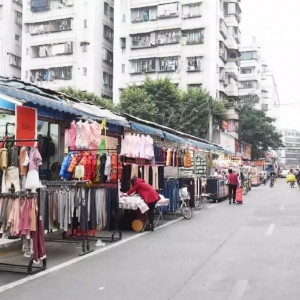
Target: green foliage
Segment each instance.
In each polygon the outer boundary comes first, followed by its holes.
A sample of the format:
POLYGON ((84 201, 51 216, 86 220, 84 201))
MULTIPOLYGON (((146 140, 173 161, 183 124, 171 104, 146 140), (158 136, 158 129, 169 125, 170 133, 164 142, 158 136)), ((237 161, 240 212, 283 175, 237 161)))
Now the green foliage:
POLYGON ((143 87, 139 87, 135 85, 128 87, 122 91, 121 96, 121 101, 117 106, 117 110, 121 113, 126 113, 146 120, 155 122, 158 114, 158 110, 151 98, 147 93, 143 87))
POLYGON ((252 145, 252 159, 258 159, 264 157, 265 152, 271 149, 276 150, 284 146, 282 142, 282 137, 280 133, 276 129, 275 124, 274 126, 275 119, 267 116, 265 112, 256 109, 248 105, 246 105, 241 108, 240 115, 240 139, 252 145))
MULTIPOLYGON (((208 128, 209 116, 210 96, 208 92, 202 89, 194 89, 190 88, 185 92, 181 91, 173 84, 169 78, 158 79, 154 80, 146 77, 144 84, 139 87, 135 86, 130 86, 122 91, 120 103, 117 107, 119 112, 125 112, 140 118, 147 120, 193 135, 204 138, 208 128)), ((221 125, 222 121, 226 119, 226 112, 225 103, 218 101, 212 100, 212 108, 214 124, 221 125)))
POLYGON ((106 98, 102 98, 93 93, 82 91, 73 87, 69 86, 70 87, 64 87, 59 89, 59 92, 63 93, 71 97, 75 98, 84 102, 88 102, 107 109, 114 111, 115 107, 111 99, 106 98))

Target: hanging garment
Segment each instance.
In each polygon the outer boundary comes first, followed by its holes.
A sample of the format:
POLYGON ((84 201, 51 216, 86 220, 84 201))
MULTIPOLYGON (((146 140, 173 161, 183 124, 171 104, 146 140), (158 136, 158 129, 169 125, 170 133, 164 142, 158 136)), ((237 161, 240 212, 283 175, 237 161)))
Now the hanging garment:
POLYGON ((3 171, 4 170, 8 167, 8 153, 6 148, 2 148, 1 150, 0 148, 0 167, 3 171))
POLYGON ((155 190, 159 190, 158 169, 158 167, 156 166, 152 166, 152 177, 153 175, 152 185, 155 190))
POLYGON ((69 134, 69 144, 70 150, 76 150, 76 131, 77 129, 75 121, 72 121, 71 124, 69 134))
POLYGON ((104 174, 107 178, 108 181, 110 181, 111 167, 111 157, 108 153, 106 156, 105 168, 104 169, 104 174))
POLYGON ((6 170, 4 178, 5 178, 5 185, 6 191, 8 191, 12 188, 12 184, 14 188, 16 193, 19 192, 20 192, 21 189, 19 175, 19 170, 17 167, 11 166, 13 167, 8 167, 8 169, 6 170))
POLYGON ((135 164, 133 164, 131 170, 131 178, 135 176, 136 177, 138 177, 138 170, 139 166, 135 164))
POLYGON ((18 167, 18 148, 14 147, 9 149, 8 150, 8 167, 11 166, 18 167))
POLYGON ((89 149, 96 150, 94 149, 98 149, 101 142, 101 129, 100 124, 95 121, 90 125, 90 136, 89 149))
POLYGON ((120 191, 124 193, 128 191, 130 189, 130 185, 131 173, 132 165, 124 164, 123 165, 122 175, 121 182, 121 187, 120 191))
POLYGON ((82 139, 82 122, 81 120, 76 123, 76 149, 81 149, 82 147, 83 142, 82 139))
POLYGON ((90 125, 88 121, 86 121, 82 123, 81 127, 81 131, 82 135, 81 134, 82 142, 81 148, 84 149, 89 149, 90 139, 91 138, 90 125))
POLYGON ((27 174, 29 167, 29 157, 28 153, 26 149, 26 147, 21 147, 20 152, 19 158, 19 162, 20 176, 25 176, 27 174))
POLYGON ((185 150, 184 161, 184 167, 189 168, 193 167, 192 166, 191 159, 191 155, 189 150, 187 150, 189 149, 185 150))

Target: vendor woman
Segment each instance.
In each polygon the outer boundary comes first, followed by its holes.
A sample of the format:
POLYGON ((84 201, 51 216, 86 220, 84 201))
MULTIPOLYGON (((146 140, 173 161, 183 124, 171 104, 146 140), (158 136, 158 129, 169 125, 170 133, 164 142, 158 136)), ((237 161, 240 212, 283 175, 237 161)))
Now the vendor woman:
POLYGON ((154 229, 154 214, 155 206, 160 197, 154 188, 143 180, 139 178, 135 177, 132 177, 130 181, 131 183, 132 188, 127 192, 128 197, 129 196, 134 193, 135 193, 139 194, 142 199, 146 202, 149 208, 148 214, 150 229, 152 232, 154 229))

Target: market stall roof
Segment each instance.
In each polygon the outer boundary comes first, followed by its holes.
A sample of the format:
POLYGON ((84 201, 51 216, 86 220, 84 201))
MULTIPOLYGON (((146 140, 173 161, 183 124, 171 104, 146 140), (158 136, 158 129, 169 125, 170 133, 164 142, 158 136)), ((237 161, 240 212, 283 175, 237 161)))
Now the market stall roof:
POLYGON ((131 122, 135 121, 141 124, 143 124, 147 126, 162 130, 166 139, 183 144, 187 142, 186 139, 189 139, 193 141, 193 143, 197 141, 199 147, 201 143, 201 148, 202 148, 210 150, 218 150, 218 148, 207 141, 203 139, 184 133, 170 128, 162 125, 157 124, 153 122, 147 121, 133 116, 129 114, 124 113, 123 115, 131 122))
POLYGON ((17 80, 0 77, 0 93, 21 100, 26 103, 32 103, 36 105, 43 106, 51 109, 78 116, 86 117, 97 120, 107 118, 107 122, 113 124, 121 126, 129 126, 128 122, 125 118, 114 113, 106 109, 93 105, 87 104, 76 99, 59 92, 48 89, 40 88, 24 82, 17 80))
POLYGON ((158 136, 163 138, 164 136, 164 135, 163 131, 159 130, 159 129, 148 126, 138 123, 134 122, 130 122, 131 127, 132 129, 143 133, 146 134, 158 136))

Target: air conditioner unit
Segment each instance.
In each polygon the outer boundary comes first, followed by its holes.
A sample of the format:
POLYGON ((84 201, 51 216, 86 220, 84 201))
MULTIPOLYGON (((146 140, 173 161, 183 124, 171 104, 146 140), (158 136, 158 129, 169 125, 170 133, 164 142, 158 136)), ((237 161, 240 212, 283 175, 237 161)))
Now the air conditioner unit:
POLYGON ((163 40, 159 39, 157 40, 157 44, 163 44, 163 40))
POLYGON ((65 5, 68 6, 73 6, 73 0, 66 0, 66 1, 65 5))

